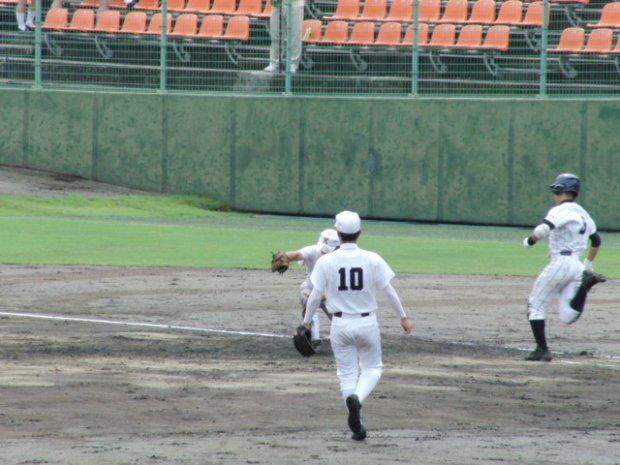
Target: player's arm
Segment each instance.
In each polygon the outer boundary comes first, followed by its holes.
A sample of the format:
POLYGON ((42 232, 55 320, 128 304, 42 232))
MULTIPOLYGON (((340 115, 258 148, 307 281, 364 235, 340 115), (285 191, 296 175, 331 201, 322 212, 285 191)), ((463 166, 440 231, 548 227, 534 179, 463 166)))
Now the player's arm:
POLYGON ((523 242, 524 247, 530 247, 536 244, 538 241, 547 237, 554 226, 551 222, 545 220, 545 221, 534 228, 532 235, 525 238, 523 242))
POLYGON ((285 253, 290 261, 303 261, 304 257, 300 250, 296 251, 289 251, 285 253))
POLYGON ((586 258, 584 261, 584 268, 589 271, 593 271, 593 262, 598 254, 599 250, 602 240, 597 231, 589 236, 590 244, 586 258))
POLYGON ((395 290, 391 284, 386 285, 382 290, 391 307, 394 312, 400 319, 400 324, 404 331, 405 335, 410 335, 412 328, 412 323, 408 318, 402 305, 400 298, 395 290))
POLYGON ((310 294, 306 305, 306 309, 304 317, 303 324, 306 328, 310 329, 312 319, 314 315, 318 309, 322 300, 322 296, 323 292, 318 290, 315 287, 310 294))

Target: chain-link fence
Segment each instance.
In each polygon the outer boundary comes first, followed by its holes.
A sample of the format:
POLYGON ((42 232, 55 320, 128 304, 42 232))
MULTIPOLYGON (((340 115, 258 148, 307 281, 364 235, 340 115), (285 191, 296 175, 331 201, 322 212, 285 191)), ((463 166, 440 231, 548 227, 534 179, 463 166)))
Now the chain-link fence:
POLYGON ((210 0, 53 0, 0 0, 0 85, 45 88, 79 88, 162 91, 257 93, 438 96, 615 96, 620 94, 620 2, 603 3, 587 0, 304 0, 210 0))

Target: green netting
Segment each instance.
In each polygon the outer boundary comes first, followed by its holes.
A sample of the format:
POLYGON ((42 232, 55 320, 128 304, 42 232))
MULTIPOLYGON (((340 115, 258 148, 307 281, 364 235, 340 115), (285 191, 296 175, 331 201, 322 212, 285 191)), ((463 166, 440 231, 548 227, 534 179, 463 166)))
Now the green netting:
POLYGON ((51 88, 77 88, 164 92, 221 92, 314 95, 475 96, 614 96, 620 93, 620 49, 618 40, 620 3, 591 0, 305 0, 218 0, 106 0, 32 0, 0 0, 0 85, 51 88), (23 21, 36 25, 25 32, 18 29, 16 10, 22 12, 23 21))

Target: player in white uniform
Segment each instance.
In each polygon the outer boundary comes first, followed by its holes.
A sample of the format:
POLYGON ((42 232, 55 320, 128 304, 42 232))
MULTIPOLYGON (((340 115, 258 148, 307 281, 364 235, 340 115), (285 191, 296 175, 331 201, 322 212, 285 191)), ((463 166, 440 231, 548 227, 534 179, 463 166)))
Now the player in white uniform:
MULTIPOLYGON (((312 291, 312 284, 310 280, 310 276, 318 259, 323 255, 334 251, 340 244, 336 230, 330 228, 322 231, 317 244, 308 245, 300 250, 285 252, 290 261, 296 261, 306 267, 306 276, 299 289, 299 296, 302 307, 302 319, 306 314, 306 306, 309 296, 312 291)), ((311 323, 311 333, 312 343, 316 350, 321 346, 320 334, 320 327, 319 314, 315 313, 311 323)), ((323 300, 320 305, 324 310, 327 313, 323 300)))
POLYGON ((390 283, 395 275, 389 266, 378 254, 358 248, 356 242, 361 232, 361 221, 357 212, 343 211, 337 215, 335 225, 341 244, 339 249, 318 259, 310 278, 314 287, 309 299, 303 324, 308 328, 320 304, 321 298, 325 293, 327 309, 332 314, 331 327, 331 344, 335 359, 342 396, 348 411, 348 423, 355 440, 365 440, 367 432, 361 417, 361 406, 376 386, 382 374, 382 353, 380 332, 376 316, 377 302, 375 297, 376 289, 381 289, 399 319, 405 334, 410 334, 412 325, 403 308, 399 297, 390 283))
POLYGON ((565 173, 559 175, 550 186, 554 194, 555 206, 549 210, 542 223, 535 228, 532 235, 524 239, 524 247, 530 247, 543 238, 548 237, 550 262, 541 273, 535 282, 528 300, 528 317, 537 346, 525 359, 532 361, 551 361, 552 356, 547 344, 545 329, 545 310, 553 298, 557 297, 560 320, 568 325, 574 323, 583 313, 587 294, 594 284, 606 281, 606 277, 593 272, 593 262, 597 256, 601 241, 595 223, 585 209, 575 202, 580 190, 580 179, 573 174, 565 173), (580 257, 588 249, 587 256, 581 264, 580 257))

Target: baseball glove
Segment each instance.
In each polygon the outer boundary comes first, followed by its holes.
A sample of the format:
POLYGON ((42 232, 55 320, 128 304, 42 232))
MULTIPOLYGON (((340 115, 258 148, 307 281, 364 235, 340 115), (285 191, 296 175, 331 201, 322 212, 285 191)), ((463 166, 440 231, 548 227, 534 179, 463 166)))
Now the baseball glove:
POLYGON ((272 254, 271 268, 272 272, 277 272, 281 274, 285 273, 289 268, 289 259, 286 253, 281 251, 276 252, 272 254))
POLYGON ((295 333, 293 337, 293 342, 295 347, 300 354, 305 357, 310 357, 316 353, 311 341, 311 331, 300 324, 297 328, 295 333))

